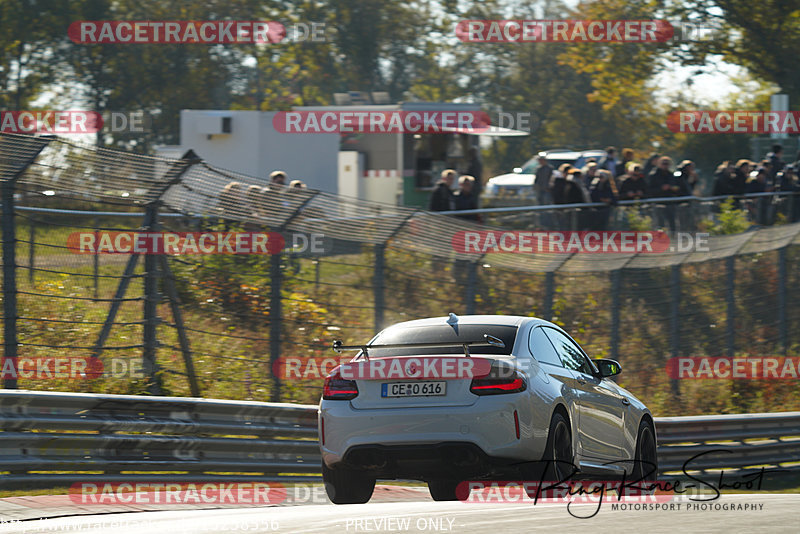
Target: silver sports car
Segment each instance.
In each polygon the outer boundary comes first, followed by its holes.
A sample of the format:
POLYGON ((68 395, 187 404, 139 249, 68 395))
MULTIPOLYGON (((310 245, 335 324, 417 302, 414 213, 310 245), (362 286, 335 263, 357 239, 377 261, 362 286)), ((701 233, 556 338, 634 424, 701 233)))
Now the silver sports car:
POLYGON ((573 477, 627 477, 631 480, 654 480, 657 473, 656 436, 652 415, 644 404, 609 378, 622 370, 615 360, 589 358, 579 345, 560 327, 539 318, 515 316, 449 316, 398 323, 382 331, 365 345, 347 346, 334 342, 334 350, 359 350, 353 360, 334 369, 326 379, 318 419, 324 483, 330 500, 338 504, 368 502, 377 479, 413 479, 425 481, 434 500, 455 500, 459 483, 466 480, 513 479, 561 481, 573 477))

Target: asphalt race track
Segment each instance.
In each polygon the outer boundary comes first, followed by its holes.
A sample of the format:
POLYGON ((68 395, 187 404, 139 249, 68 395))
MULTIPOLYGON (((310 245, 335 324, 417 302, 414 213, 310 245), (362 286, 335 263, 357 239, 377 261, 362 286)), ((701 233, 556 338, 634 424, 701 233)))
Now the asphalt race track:
POLYGON ((754 494, 722 495, 718 500, 705 502, 705 509, 693 509, 682 502, 671 510, 612 510, 612 502, 605 502, 594 517, 582 520, 571 515, 593 515, 597 504, 573 505, 569 511, 564 503, 541 503, 497 504, 450 502, 432 502, 422 488, 417 498, 398 502, 372 502, 362 505, 337 506, 330 504, 317 504, 286 506, 103 514, 64 517, 0 523, 0 533, 83 532, 125 534, 160 533, 169 534, 252 532, 309 533, 350 533, 439 532, 511 534, 539 531, 566 533, 585 528, 593 533, 710 532, 760 533, 765 532, 797 532, 797 514, 800 509, 800 494, 754 494))

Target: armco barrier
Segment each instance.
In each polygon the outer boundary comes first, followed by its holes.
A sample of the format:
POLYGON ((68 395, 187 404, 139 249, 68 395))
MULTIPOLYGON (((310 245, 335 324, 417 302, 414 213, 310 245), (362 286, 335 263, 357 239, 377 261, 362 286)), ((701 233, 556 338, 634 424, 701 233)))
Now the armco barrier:
POLYGON ((778 466, 784 464, 783 468, 800 467, 800 411, 765 414, 746 414, 656 418, 659 449, 659 466, 662 472, 681 471, 686 461, 692 459, 686 468, 696 470, 723 469, 728 470, 743 470, 765 466, 778 466))
MULTIPOLYGON (((0 475, 0 488, 69 485, 75 481, 130 480, 276 480, 294 482, 319 480, 320 458, 317 441, 317 406, 187 398, 0 390, 0 461, 6 474, 0 475)), ((687 459, 703 451, 723 449, 730 452, 714 452, 691 464, 696 469, 724 468, 734 470, 765 464, 773 466, 800 460, 800 439, 792 436, 800 436, 800 412, 786 413, 663 418, 656 419, 659 442, 659 461, 663 471, 680 470, 687 459)))
POLYGON ((204 481, 223 478, 227 481, 243 479, 298 481, 319 478, 320 468, 315 406, 188 398, 41 392, 2 390, 0 394, 0 468, 10 474, 0 476, 0 487, 50 486, 88 480, 163 480, 204 481), (237 473, 233 477, 217 473, 237 473))

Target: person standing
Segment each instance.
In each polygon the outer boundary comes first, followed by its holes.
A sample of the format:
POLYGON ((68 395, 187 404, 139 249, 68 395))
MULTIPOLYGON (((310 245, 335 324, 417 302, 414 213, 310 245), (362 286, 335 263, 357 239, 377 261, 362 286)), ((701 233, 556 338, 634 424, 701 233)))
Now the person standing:
POLYGON ((590 193, 592 202, 597 203, 605 203, 604 207, 593 209, 593 229, 598 230, 605 230, 607 229, 611 206, 616 205, 619 195, 615 180, 611 172, 603 169, 598 172, 591 185, 590 193))
POLYGON ((634 162, 628 162, 628 173, 621 176, 621 183, 619 187, 619 195, 621 200, 640 200, 646 198, 647 194, 647 187, 641 165, 634 162))
POLYGON ((445 169, 441 174, 441 178, 437 183, 429 202, 429 211, 451 211, 455 209, 455 200, 452 190, 452 186, 455 180, 456 175, 456 171, 452 169, 445 169))
MULTIPOLYGON (((650 198, 679 197, 688 195, 688 188, 681 177, 680 173, 673 173, 670 168, 672 163, 671 158, 664 156, 658 160, 658 166, 651 171, 648 177, 648 189, 650 198)), ((657 206, 658 222, 660 226, 668 226, 671 231, 676 231, 676 205, 673 203, 666 203, 665 205, 657 206)))
POLYGON ((772 146, 772 151, 767 154, 767 158, 771 164, 770 173, 770 182, 775 183, 775 179, 779 173, 783 170, 785 164, 782 158, 783 148, 779 143, 772 146))
POLYGON ((474 184, 472 188, 472 195, 474 198, 477 206, 478 201, 483 189, 483 167, 480 156, 480 151, 478 146, 473 145, 469 147, 468 154, 468 164, 464 175, 472 177, 474 184))
POLYGON ((611 146, 606 148, 606 154, 598 163, 598 169, 604 169, 610 171, 612 174, 612 176, 616 176, 617 172, 617 162, 615 157, 616 151, 615 147, 611 146))
POLYGON ((634 152, 631 148, 626 148, 622 150, 622 159, 617 166, 616 175, 613 177, 618 178, 628 172, 628 164, 633 161, 634 156, 634 152))
MULTIPOLYGON (((476 182, 475 177, 464 175, 459 178, 459 189, 454 195, 455 210, 473 210, 478 209, 477 200, 474 191, 474 186, 476 182)), ((458 214, 457 217, 469 220, 480 221, 480 214, 458 214)))
POLYGON ((539 166, 536 171, 535 175, 534 188, 536 194, 538 206, 553 204, 553 199, 551 193, 550 184, 553 173, 553 169, 544 155, 538 157, 539 166))

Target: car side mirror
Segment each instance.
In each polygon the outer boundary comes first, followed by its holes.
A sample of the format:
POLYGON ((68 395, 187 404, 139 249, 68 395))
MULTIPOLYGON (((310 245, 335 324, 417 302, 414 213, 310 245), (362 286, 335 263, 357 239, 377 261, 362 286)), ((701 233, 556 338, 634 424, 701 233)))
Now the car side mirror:
POLYGON ((618 375, 621 371, 621 365, 616 360, 608 359, 596 359, 592 361, 597 367, 599 371, 600 377, 604 378, 613 376, 618 375))

